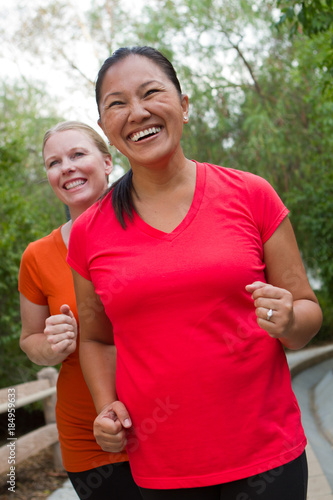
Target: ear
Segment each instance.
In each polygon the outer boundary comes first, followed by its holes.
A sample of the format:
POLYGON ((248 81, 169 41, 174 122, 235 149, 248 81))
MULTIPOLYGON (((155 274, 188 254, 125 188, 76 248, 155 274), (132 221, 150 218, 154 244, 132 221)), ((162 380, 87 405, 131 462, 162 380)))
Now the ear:
POLYGON ((105 171, 106 175, 108 175, 112 172, 113 168, 113 164, 111 155, 107 155, 109 156, 105 156, 105 171))
POLYGON ((183 119, 184 123, 187 123, 189 120, 188 116, 189 108, 189 100, 188 95, 184 94, 182 94, 181 101, 181 105, 183 112, 183 119))

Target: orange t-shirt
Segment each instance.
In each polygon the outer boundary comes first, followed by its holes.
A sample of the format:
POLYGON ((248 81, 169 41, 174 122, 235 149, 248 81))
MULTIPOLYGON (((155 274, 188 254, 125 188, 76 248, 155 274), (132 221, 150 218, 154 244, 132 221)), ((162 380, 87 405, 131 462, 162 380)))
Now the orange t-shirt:
MULTIPOLYGON (((93 433, 93 422, 96 417, 96 411, 89 391, 82 375, 79 360, 78 347, 75 352, 67 357, 63 362, 60 370, 57 385, 57 395, 56 416, 64 468, 70 472, 80 472, 104 465, 129 460, 126 452, 116 454, 104 452, 96 442, 93 433)), ((19 275, 19 290, 27 299, 35 304, 49 306, 50 315, 60 314, 60 305, 68 303, 78 322, 77 309, 71 271, 66 261, 67 249, 61 236, 61 228, 57 228, 50 235, 29 244, 22 257, 19 275)))

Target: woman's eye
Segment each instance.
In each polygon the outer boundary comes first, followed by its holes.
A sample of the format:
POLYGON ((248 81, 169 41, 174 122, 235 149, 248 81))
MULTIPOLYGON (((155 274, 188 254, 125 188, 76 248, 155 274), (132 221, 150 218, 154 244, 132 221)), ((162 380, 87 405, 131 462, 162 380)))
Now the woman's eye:
POLYGON ((155 93, 157 93, 160 91, 157 89, 150 89, 146 92, 145 96, 149 96, 155 93))
POLYGON ((82 152, 74 152, 76 153, 72 156, 77 157, 81 157, 85 154, 82 152))
POLYGON ((50 168, 57 164, 59 162, 56 160, 52 161, 51 161, 48 166, 48 168, 50 168))
POLYGON ((123 102, 119 101, 113 101, 107 105, 107 107, 108 109, 112 107, 118 106, 123 104, 123 102))

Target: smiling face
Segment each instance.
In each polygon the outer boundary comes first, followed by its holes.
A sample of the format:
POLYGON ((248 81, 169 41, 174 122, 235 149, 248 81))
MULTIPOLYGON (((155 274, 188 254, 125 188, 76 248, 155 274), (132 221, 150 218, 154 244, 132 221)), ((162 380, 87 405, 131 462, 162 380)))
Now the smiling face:
POLYGON ((187 121, 188 105, 188 96, 180 96, 176 88, 164 71, 154 62, 145 56, 132 54, 110 67, 106 73, 101 88, 101 96, 99 104, 100 114, 99 124, 111 143, 122 153, 127 156, 133 169, 137 166, 161 166, 166 164, 181 151, 180 143, 183 127, 183 123, 187 121))
POLYGON ((71 211, 81 212, 90 206, 104 192, 107 187, 107 175, 111 173, 112 169, 112 163, 111 156, 103 155, 94 142, 88 135, 81 131, 71 129, 55 133, 48 138, 45 144, 43 153, 45 165, 49 182, 56 195, 63 203, 67 204, 71 211))

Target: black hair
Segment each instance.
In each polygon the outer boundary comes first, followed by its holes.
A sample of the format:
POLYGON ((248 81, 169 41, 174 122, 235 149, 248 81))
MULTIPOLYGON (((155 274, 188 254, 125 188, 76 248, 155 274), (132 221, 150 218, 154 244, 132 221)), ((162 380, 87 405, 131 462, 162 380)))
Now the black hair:
MULTIPOLYGON (((116 50, 110 57, 105 60, 98 73, 95 88, 95 93, 98 110, 100 117, 100 112, 101 88, 106 74, 110 67, 131 55, 137 55, 145 57, 154 62, 165 74, 173 84, 181 98, 182 94, 181 87, 175 69, 169 60, 159 51, 149 46, 135 46, 133 47, 123 47, 116 50)), ((124 214, 128 215, 131 221, 133 218, 133 209, 134 205, 132 197, 133 188, 132 179, 133 173, 131 168, 125 175, 112 184, 108 192, 112 189, 112 205, 118 220, 125 230, 126 224, 124 218, 124 214)))

